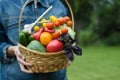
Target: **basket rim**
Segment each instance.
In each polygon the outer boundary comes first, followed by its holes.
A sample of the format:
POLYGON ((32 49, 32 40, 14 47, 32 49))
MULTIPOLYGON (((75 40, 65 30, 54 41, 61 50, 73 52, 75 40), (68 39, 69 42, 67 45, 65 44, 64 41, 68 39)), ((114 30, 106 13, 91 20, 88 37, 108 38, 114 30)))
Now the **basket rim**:
POLYGON ((18 42, 18 46, 23 48, 27 50, 28 51, 34 52, 35 54, 48 55, 52 55, 65 53, 64 50, 57 52, 39 52, 28 48, 24 46, 19 43, 18 42))

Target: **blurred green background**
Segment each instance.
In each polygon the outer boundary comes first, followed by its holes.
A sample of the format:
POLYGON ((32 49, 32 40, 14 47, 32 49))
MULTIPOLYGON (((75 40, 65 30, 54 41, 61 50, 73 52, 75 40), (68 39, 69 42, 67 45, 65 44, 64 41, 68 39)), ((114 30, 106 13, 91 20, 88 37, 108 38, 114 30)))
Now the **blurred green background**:
POLYGON ((76 36, 78 39, 78 40, 77 44, 81 47, 83 51, 83 55, 81 56, 76 56, 75 54, 75 59, 71 65, 71 66, 68 67, 68 76, 69 80, 120 80, 120 0, 69 0, 71 4, 74 13, 75 21, 75 30, 77 34, 76 36))

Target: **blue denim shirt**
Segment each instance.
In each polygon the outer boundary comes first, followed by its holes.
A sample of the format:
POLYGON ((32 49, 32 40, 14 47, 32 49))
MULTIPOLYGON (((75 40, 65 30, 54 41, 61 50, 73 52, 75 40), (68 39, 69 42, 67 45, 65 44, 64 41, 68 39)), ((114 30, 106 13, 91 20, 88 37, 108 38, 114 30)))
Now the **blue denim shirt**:
MULTIPOLYGON (((11 45, 17 45, 18 41, 18 23, 20 12, 22 8, 22 7, 26 1, 27 0, 0 0, 0 80, 67 80, 66 75, 66 69, 60 70, 55 72, 45 73, 30 74, 22 72, 21 71, 19 66, 15 57, 11 57, 9 59, 6 55, 6 48, 11 45)), ((67 15, 67 11, 65 7, 63 5, 59 0, 37 0, 37 7, 36 9, 33 0, 29 0, 29 2, 26 7, 22 15, 21 27, 23 27, 23 25, 32 23, 33 22, 51 5, 53 6, 52 10, 51 10, 43 17, 48 18, 48 16, 53 15, 58 16, 56 17, 63 16, 67 15)))

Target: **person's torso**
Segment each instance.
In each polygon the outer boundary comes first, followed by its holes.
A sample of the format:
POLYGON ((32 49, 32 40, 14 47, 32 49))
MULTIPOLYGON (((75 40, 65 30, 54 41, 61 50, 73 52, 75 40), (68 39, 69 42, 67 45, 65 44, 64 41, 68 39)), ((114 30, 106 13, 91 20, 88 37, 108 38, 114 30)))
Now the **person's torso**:
MULTIPOLYGON (((0 7, 1 9, 0 10, 1 10, 0 16, 2 20, 2 24, 4 26, 5 31, 3 31, 6 32, 9 40, 9 43, 11 43, 12 45, 16 45, 18 43, 19 36, 18 35, 20 34, 18 33, 18 21, 19 21, 20 10, 21 11, 22 7, 26 1, 26 0, 0 0, 0 7)), ((42 15, 43 12, 46 11, 49 8, 49 6, 51 6, 52 4, 53 8, 43 18, 48 18, 50 15, 55 15, 56 17, 64 16, 67 15, 66 8, 63 6, 64 5, 59 2, 59 0, 38 0, 38 3, 37 3, 37 9, 35 9, 35 6, 32 0, 29 0, 32 1, 32 2, 29 3, 24 10, 23 14, 22 14, 22 21, 21 21, 21 26, 23 28, 23 27, 25 24, 30 24, 30 23, 33 23, 39 16, 42 15), (41 3, 41 2, 43 2, 41 3)), ((0 69, 4 74, 2 74, 2 79, 1 79, 1 77, 0 77, 0 80, 42 80, 42 79, 39 79, 41 74, 38 74, 36 75, 36 74, 26 74, 26 73, 21 72, 18 64, 15 58, 15 60, 14 59, 12 63, 1 63, 1 65, 0 65, 0 69), (4 78, 4 79, 3 79, 4 78)), ((52 74, 49 74, 48 75, 46 74, 46 75, 48 78, 45 79, 45 80, 56 80, 57 77, 59 78, 61 75, 65 75, 65 71, 63 70, 63 71, 58 72, 58 75, 55 75, 55 73, 52 74), (54 75, 54 77, 51 77, 52 75, 54 75), (59 77, 58 75, 60 75, 59 77), (64 73, 64 74, 63 73, 64 73), (51 76, 50 76, 51 75, 51 76)), ((63 80, 63 79, 57 79, 57 80, 63 80)))

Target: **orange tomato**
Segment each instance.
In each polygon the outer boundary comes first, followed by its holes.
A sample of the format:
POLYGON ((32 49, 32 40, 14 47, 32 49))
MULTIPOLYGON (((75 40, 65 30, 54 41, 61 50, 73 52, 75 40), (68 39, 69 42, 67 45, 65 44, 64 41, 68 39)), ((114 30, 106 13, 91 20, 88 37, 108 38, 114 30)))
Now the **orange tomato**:
POLYGON ((42 44, 46 46, 51 40, 52 42, 52 34, 48 32, 42 32, 40 36, 40 40, 41 44, 42 44))
POLYGON ((37 32, 41 29, 40 28, 39 26, 35 26, 34 29, 35 32, 37 32))

